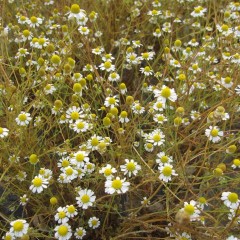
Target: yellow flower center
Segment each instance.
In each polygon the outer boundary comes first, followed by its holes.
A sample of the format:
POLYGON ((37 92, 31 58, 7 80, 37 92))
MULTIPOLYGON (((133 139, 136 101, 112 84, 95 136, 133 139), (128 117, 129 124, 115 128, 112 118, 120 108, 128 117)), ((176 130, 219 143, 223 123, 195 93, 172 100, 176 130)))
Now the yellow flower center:
POLYGON ((142 56, 144 59, 150 58, 149 57, 149 53, 145 52, 147 53, 143 53, 142 56))
POLYGON ((116 100, 113 98, 109 98, 108 102, 110 103, 108 104, 112 104, 111 105, 116 103, 116 100))
POLYGON ((132 162, 128 162, 130 163, 127 163, 126 167, 128 171, 134 171, 136 168, 135 164, 132 162))
POLYGON ((67 226, 61 225, 58 229, 58 234, 61 236, 66 236, 68 232, 68 230, 67 226))
POLYGON ((112 187, 115 189, 121 189, 122 187, 122 181, 118 179, 116 179, 112 181, 112 187))
POLYGON ((73 13, 78 14, 80 11, 80 6, 77 4, 73 4, 71 7, 70 11, 73 13))
POLYGON ((31 22, 33 23, 37 23, 37 18, 34 16, 33 15, 30 19, 31 22))
POLYGON ((65 172, 67 172, 65 173, 69 176, 73 174, 73 169, 70 167, 68 167, 65 172))
POLYGON ((16 221, 13 225, 14 232, 15 231, 19 231, 18 232, 23 230, 24 226, 24 224, 20 221, 16 221))
POLYGON ((168 157, 166 156, 162 156, 161 159, 162 164, 163 163, 167 163, 168 161, 168 157))
POLYGON ((240 165, 240 159, 234 159, 233 162, 234 165, 239 167, 240 165))
POLYGON ((73 91, 75 92, 79 92, 78 93, 82 91, 82 85, 79 83, 75 83, 73 87, 73 91))
POLYGON ((165 98, 169 98, 171 95, 171 93, 170 88, 166 87, 164 88, 163 88, 161 92, 161 96, 165 98))
POLYGON ((107 61, 104 63, 104 68, 107 69, 111 68, 112 65, 111 62, 107 61))
POLYGON ((159 142, 161 140, 161 136, 159 134, 155 134, 153 137, 154 142, 159 142))
POLYGON ((40 187, 42 184, 42 179, 37 177, 36 178, 32 180, 33 185, 36 187, 40 187))
POLYGON ((99 143, 98 139, 97 138, 93 138, 91 141, 91 145, 93 146, 97 146, 99 143))
POLYGON ((60 211, 58 214, 58 216, 61 220, 62 219, 66 217, 66 213, 64 211, 60 211))
POLYGON ((236 193, 230 193, 228 196, 228 200, 232 203, 236 203, 238 200, 238 194, 236 193))
POLYGON ((190 215, 192 215, 193 214, 195 210, 194 206, 190 205, 192 204, 187 204, 184 208, 185 212, 186 212, 190 215))
POLYGON ((216 129, 211 130, 211 133, 210 133, 212 137, 214 137, 218 136, 219 131, 216 129))
POLYGON ((83 155, 85 154, 79 153, 76 155, 76 158, 77 162, 82 162, 83 161, 85 156, 83 155))
POLYGON ((80 236, 84 235, 83 234, 83 230, 81 229, 77 231, 77 235, 80 236))
POLYGON ((69 166, 69 161, 66 159, 65 158, 62 162, 62 167, 64 167, 64 168, 69 166))
POLYGON ((224 80, 225 83, 228 84, 230 83, 232 79, 230 77, 226 77, 224 80))
POLYGON ((86 194, 84 194, 81 199, 82 202, 84 203, 88 203, 90 201, 90 197, 86 194))
POLYGON ((171 176, 172 172, 172 168, 169 166, 165 166, 162 171, 163 175, 168 177, 171 176))
POLYGON ((77 125, 78 130, 79 129, 83 129, 85 125, 83 122, 78 122, 77 125))
POLYGON ((127 113, 126 111, 122 111, 121 113, 121 117, 124 118, 126 118, 128 114, 127 113))
POLYGON ((223 32, 224 31, 228 31, 229 27, 227 26, 229 25, 223 24, 221 28, 223 32))
POLYGON ((75 207, 72 205, 70 205, 67 209, 68 212, 72 214, 73 213, 75 212, 75 207))
POLYGON ((18 117, 19 120, 22 121, 26 121, 27 119, 27 118, 26 114, 20 114, 18 117))
POLYGON ((146 66, 144 69, 145 72, 150 72, 151 70, 149 66, 146 66))
POLYGON ((75 120, 79 119, 79 113, 77 112, 72 112, 71 115, 71 119, 75 120))
POLYGON ((4 133, 3 132, 3 128, 0 127, 0 134, 4 133))
POLYGON ((109 168, 108 168, 104 170, 104 175, 106 176, 110 176, 112 174, 112 170, 109 168))

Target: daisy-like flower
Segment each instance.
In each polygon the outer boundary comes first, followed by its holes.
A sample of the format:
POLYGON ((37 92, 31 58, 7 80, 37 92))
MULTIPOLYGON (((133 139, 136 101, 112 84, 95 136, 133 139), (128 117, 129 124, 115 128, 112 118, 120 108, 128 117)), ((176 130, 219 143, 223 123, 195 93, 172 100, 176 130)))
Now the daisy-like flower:
POLYGON ((170 89, 170 88, 164 85, 163 85, 161 89, 161 90, 156 89, 152 92, 156 95, 154 96, 157 97, 157 101, 159 101, 165 103, 167 99, 168 99, 173 102, 175 102, 177 99, 177 94, 176 94, 174 89, 170 89))
POLYGON ((141 114, 144 113, 145 109, 139 102, 140 101, 136 101, 132 104, 131 108, 133 112, 133 113, 137 114, 141 114))
POLYGON ((9 130, 6 128, 4 128, 0 127, 0 138, 3 138, 8 136, 8 134, 9 130))
POLYGON ((156 162, 161 166, 168 163, 169 164, 173 162, 173 161, 172 157, 165 154, 165 152, 159 152, 157 155, 157 157, 156 162))
POLYGON ((153 109, 158 112, 162 112, 165 107, 165 102, 160 101, 156 101, 153 105, 153 109))
POLYGON ((84 118, 85 116, 79 107, 73 106, 74 107, 70 107, 66 112, 66 116, 69 122, 69 123, 73 123, 75 121, 79 120, 80 118, 84 118))
POLYGON ((69 166, 70 164, 70 158, 68 157, 62 157, 61 160, 60 158, 57 164, 57 165, 60 169, 61 170, 63 171, 64 169, 65 168, 69 166))
POLYGON ((26 234, 27 234, 29 226, 29 225, 26 220, 22 219, 19 219, 14 221, 13 220, 10 224, 11 226, 10 230, 10 234, 11 232, 14 236, 15 237, 19 238, 26 234))
POLYGON ((186 202, 184 202, 184 208, 180 210, 187 212, 186 213, 190 215, 190 221, 193 221, 200 220, 200 212, 199 207, 197 202, 193 200, 191 200, 190 203, 186 202))
POLYGON ((139 58, 136 53, 132 52, 128 53, 127 52, 126 59, 127 63, 135 65, 139 64, 141 62, 139 58))
POLYGON ((219 127, 215 126, 210 126, 208 130, 207 128, 205 131, 205 134, 209 139, 211 141, 214 143, 216 143, 220 141, 222 136, 223 136, 223 131, 220 131, 219 127))
POLYGON ((80 22, 87 17, 86 16, 86 15, 84 10, 80 9, 80 6, 77 4, 73 4, 70 9, 70 12, 67 13, 68 17, 68 19, 76 19, 77 21, 80 20, 80 22))
POLYGON ((167 121, 167 118, 162 114, 155 114, 153 118, 153 120, 157 123, 163 124, 163 123, 167 121))
POLYGON ((103 141, 103 139, 101 136, 97 136, 95 133, 89 140, 88 138, 87 145, 88 149, 93 150, 91 151, 96 150, 100 149, 99 148, 99 144, 103 141))
POLYGON ((240 159, 234 159, 233 162, 234 163, 230 166, 234 169, 235 169, 239 168, 240 170, 240 159))
POLYGON ((34 176, 36 177, 32 180, 32 185, 28 188, 34 193, 40 193, 45 189, 43 188, 47 188, 48 182, 49 184, 48 180, 43 178, 43 176, 39 175, 38 176, 34 176))
POLYGON ((84 209, 88 209, 86 208, 93 206, 94 201, 95 203, 96 196, 95 196, 93 191, 89 189, 83 189, 79 191, 78 190, 78 195, 80 196, 76 197, 76 198, 78 206, 84 209))
POLYGON ((222 76, 221 80, 221 84, 226 88, 231 88, 233 84, 232 78, 231 77, 227 77, 223 78, 222 76))
POLYGON ((107 55, 106 53, 103 57, 102 55, 102 61, 106 62, 107 61, 111 61, 115 59, 112 55, 113 54, 109 53, 107 55))
POLYGON ((109 61, 105 61, 107 62, 102 63, 99 67, 103 72, 104 70, 108 72, 113 72, 115 69, 115 65, 114 65, 109 61))
POLYGON ((195 6, 194 10, 190 15, 194 17, 203 17, 205 12, 207 11, 207 9, 200 6, 196 7, 195 6))
POLYGON ((55 238, 57 238, 59 240, 67 240, 71 238, 72 234, 71 226, 68 223, 64 223, 60 225, 55 227, 55 238))
POLYGON ((152 152, 154 149, 154 147, 152 143, 145 143, 144 145, 144 149, 148 152, 152 152))
POLYGON ((39 26, 41 23, 42 25, 43 19, 38 17, 32 16, 33 17, 29 17, 31 18, 27 20, 27 24, 28 23, 30 27, 34 28, 39 26))
POLYGON ((64 180, 63 183, 69 183, 73 180, 77 178, 78 174, 77 170, 70 166, 66 167, 63 170, 62 176, 64 176, 64 180))
POLYGON ((84 167, 87 162, 89 162, 89 156, 88 158, 89 153, 85 151, 79 151, 75 153, 74 153, 73 157, 70 160, 71 164, 76 165, 78 167, 84 167))
POLYGON ((92 127, 89 123, 83 120, 79 120, 81 119, 77 120, 72 126, 72 128, 75 132, 79 133, 81 132, 85 132, 91 129, 92 127))
POLYGON ((21 111, 21 112, 16 119, 15 119, 18 125, 21 126, 27 126, 31 120, 32 118, 31 119, 30 114, 23 111, 21 111))
POLYGON ((57 209, 57 213, 55 215, 55 221, 57 221, 59 223, 67 223, 69 221, 69 217, 67 215, 67 211, 66 207, 60 207, 57 209))
POLYGON ((153 36, 157 37, 158 39, 162 34, 162 32, 160 28, 156 28, 154 32, 153 31, 153 36))
POLYGON ((120 114, 119 118, 119 122, 124 123, 126 123, 130 121, 128 117, 128 113, 126 111, 122 111, 120 114))
POLYGON ((145 67, 143 68, 144 67, 140 68, 140 72, 142 73, 146 76, 147 76, 153 75, 153 70, 148 66, 145 67))
POLYGON ((83 35, 88 35, 90 31, 88 27, 84 26, 80 26, 78 29, 79 32, 83 35))
POLYGON ((15 238, 14 233, 9 231, 7 232, 3 235, 2 239, 7 240, 14 240, 15 238))
POLYGON ((99 227, 100 225, 100 223, 99 218, 95 217, 91 217, 88 222, 89 227, 93 229, 95 229, 99 227))
POLYGON ((77 215, 78 212, 77 211, 76 207, 73 205, 67 205, 65 209, 66 209, 66 215, 68 218, 72 218, 77 215))
POLYGON ((86 234, 86 230, 82 227, 78 227, 75 231, 74 235, 76 238, 77 239, 82 239, 86 234))
POLYGON ((141 171, 141 166, 135 162, 132 158, 131 160, 127 159, 125 159, 126 164, 125 162, 125 164, 120 166, 122 172, 124 172, 124 175, 128 175, 130 178, 133 174, 135 177, 140 169, 141 171))
POLYGON ((92 53, 96 55, 100 55, 104 52, 104 48, 100 46, 97 47, 93 49, 92 48, 92 53))
POLYGON ((175 170, 174 170, 172 165, 168 163, 166 163, 164 164, 159 166, 158 168, 160 172, 160 174, 159 179, 165 182, 167 182, 171 181, 171 177, 173 176, 177 176, 179 174, 176 174, 175 170))
POLYGON ((53 84, 47 84, 44 89, 44 92, 46 95, 54 93, 56 90, 56 89, 53 84))
POLYGON ((143 201, 142 199, 141 204, 147 207, 151 204, 150 199, 149 201, 147 197, 143 197, 143 201))
POLYGON ((237 193, 233 192, 223 192, 221 198, 222 201, 224 201, 224 206, 225 204, 228 208, 233 209, 237 209, 239 207, 240 203, 240 201, 237 193))
POLYGON ((107 166, 101 168, 99 171, 99 173, 104 174, 104 175, 107 179, 111 179, 113 177, 113 173, 115 173, 118 171, 109 164, 105 165, 107 166))
POLYGON ((147 52, 141 53, 141 57, 138 58, 141 60, 147 60, 148 61, 153 59, 155 54, 155 52, 151 51, 152 52, 147 52))
POLYGON ((119 102, 118 96, 116 94, 115 96, 109 97, 106 98, 104 104, 105 107, 109 107, 112 108, 118 106, 119 102))
POLYGON ((159 146, 163 144, 165 140, 164 138, 165 136, 161 130, 159 129, 155 129, 154 131, 148 134, 146 134, 145 138, 146 142, 152 143, 155 146, 159 146))
POLYGON ((121 178, 117 177, 113 179, 107 179, 105 183, 105 192, 109 194, 117 193, 119 194, 127 192, 129 188, 130 184, 130 183, 125 181, 125 177, 124 179, 119 179, 121 178))
POLYGON ((118 82, 120 79, 120 75, 118 73, 114 72, 110 73, 110 74, 108 78, 109 81, 112 82, 118 82))
POLYGON ((20 198, 20 204, 23 206, 25 206, 27 203, 29 199, 29 197, 28 199, 26 194, 25 194, 21 197, 20 198))

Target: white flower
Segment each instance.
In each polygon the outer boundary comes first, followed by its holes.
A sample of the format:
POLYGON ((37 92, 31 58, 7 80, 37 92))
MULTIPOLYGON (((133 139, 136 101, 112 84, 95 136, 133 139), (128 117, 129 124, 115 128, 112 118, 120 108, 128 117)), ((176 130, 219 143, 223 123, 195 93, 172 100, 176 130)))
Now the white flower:
POLYGON ((135 162, 132 158, 131 160, 125 159, 126 164, 125 162, 125 164, 120 166, 122 172, 123 170, 124 174, 124 175, 128 175, 130 178, 133 174, 134 175, 136 176, 139 170, 141 170, 141 166, 136 163, 138 162, 135 162))
POLYGON ((175 170, 174 170, 172 165, 168 163, 163 164, 165 165, 161 165, 157 168, 159 169, 160 173, 159 179, 165 182, 167 182, 171 181, 171 177, 172 175, 175 176, 179 175, 175 173, 175 170))
POLYGON ((14 221, 13 221, 9 224, 11 225, 10 232, 11 233, 13 233, 14 237, 19 237, 19 238, 26 234, 27 234, 29 226, 29 224, 25 221, 27 220, 19 219, 14 221))
POLYGON ((67 211, 66 207, 59 207, 57 210, 57 214, 56 212, 54 219, 55 217, 55 221, 57 221, 59 223, 67 223, 69 221, 69 217, 67 215, 67 211))
POLYGON ((128 117, 128 113, 126 111, 122 111, 120 114, 119 118, 119 122, 124 123, 126 123, 130 121, 128 117))
POLYGON ((170 88, 164 85, 163 85, 161 89, 161 90, 156 89, 152 92, 156 95, 154 96, 157 97, 157 101, 159 101, 165 103, 167 99, 168 99, 173 102, 175 102, 177 99, 177 94, 176 94, 174 89, 170 89, 170 88))
POLYGON ((56 89, 53 84, 47 84, 44 89, 44 91, 46 95, 54 93, 56 90, 56 89))
POLYGON ((89 156, 88 158, 89 153, 85 151, 79 151, 73 154, 75 155, 70 159, 71 164, 76 165, 78 167, 84 167, 87 162, 89 162, 89 156))
POLYGON ((195 6, 193 13, 192 11, 191 16, 196 17, 203 17, 205 12, 207 11, 207 9, 200 6, 196 7, 195 6))
POLYGON ((0 138, 4 138, 4 137, 8 136, 8 134, 9 130, 6 128, 4 128, 0 127, 0 138))
POLYGON ((78 206, 84 209, 88 209, 86 208, 93 206, 94 201, 95 203, 96 196, 95 196, 93 191, 89 189, 83 189, 78 192, 78 195, 80 196, 76 197, 76 198, 78 206))
POLYGON ((114 65, 109 61, 107 61, 103 63, 98 67, 103 71, 106 70, 107 72, 111 72, 115 70, 115 65, 114 65))
POLYGON ((30 114, 23 111, 21 111, 21 112, 16 119, 15 119, 18 125, 21 126, 27 126, 31 120, 32 118, 31 119, 30 114))
POLYGON ((63 183, 69 183, 76 178, 77 178, 78 174, 78 171, 72 167, 70 166, 66 167, 63 170, 62 176, 64 177, 63 183))
POLYGON ((167 163, 169 164, 173 162, 173 161, 172 157, 165 154, 165 152, 160 152, 157 154, 157 158, 156 161, 159 165, 163 165, 167 163))
POLYGON ((73 4, 70 9, 70 13, 69 11, 66 15, 68 15, 68 19, 75 19, 80 22, 81 22, 86 19, 86 15, 84 10, 80 9, 80 8, 78 4, 73 4))
POLYGON ((153 116, 153 120, 157 123, 163 124, 163 123, 167 121, 167 118, 162 114, 156 114, 153 116))
POLYGON ((54 230, 55 230, 55 238, 57 238, 59 240, 67 240, 71 238, 72 234, 71 226, 67 223, 63 223, 65 224, 62 224, 58 226, 56 226, 54 230))
POLYGON ((184 202, 184 208, 180 210, 183 211, 184 211, 189 214, 190 218, 190 221, 193 221, 200 220, 200 212, 199 207, 196 201, 192 200, 191 199, 190 203, 186 202, 184 202))
POLYGON ((240 201, 238 197, 238 194, 234 192, 223 192, 221 198, 222 201, 224 201, 224 204, 228 207, 232 209, 237 209, 239 207, 240 201))
POLYGON ((119 194, 127 192, 129 188, 130 184, 129 182, 125 182, 125 178, 123 179, 119 179, 121 178, 117 177, 114 179, 107 179, 107 181, 105 183, 105 192, 109 194, 117 193, 119 194))
POLYGON ((147 197, 143 197, 143 201, 142 199, 141 204, 147 207, 150 205, 150 200, 147 199, 147 197))
POLYGON ((90 227, 94 229, 98 228, 100 225, 100 223, 99 218, 95 217, 91 217, 88 222, 89 227, 90 227))
POLYGON ((39 176, 35 176, 35 177, 32 181, 32 185, 28 188, 34 193, 40 193, 45 189, 43 188, 47 188, 48 182, 48 180, 43 178, 41 175, 37 175, 39 176))
POLYGON ((112 174, 117 172, 118 171, 109 164, 105 165, 107 166, 101 168, 99 171, 99 173, 104 174, 104 175, 107 179, 111 179, 113 176, 112 174))
POLYGON ((145 112, 145 108, 142 106, 141 105, 139 102, 140 101, 135 101, 131 107, 131 108, 133 112, 133 113, 137 114, 141 114, 145 112))
POLYGON ((118 73, 114 72, 110 73, 110 74, 108 78, 109 81, 112 82, 118 82, 120 79, 120 75, 118 73))
POLYGON ((108 97, 106 98, 104 104, 104 106, 112 108, 116 106, 118 106, 119 100, 117 95, 110 97, 108 97))
POLYGON ((145 67, 143 68, 144 67, 140 68, 140 72, 141 72, 146 76, 147 76, 153 75, 153 70, 148 66, 145 67))
POLYGON ((82 227, 78 227, 75 231, 74 235, 76 238, 77 239, 82 239, 86 234, 86 230, 82 227))
POLYGON ((25 194, 21 197, 20 198, 20 204, 23 206, 25 206, 29 199, 28 199, 26 194, 25 194))
POLYGON ((78 29, 79 32, 83 35, 88 35, 90 31, 88 27, 84 26, 80 26, 78 29))
POLYGON ((77 213, 77 210, 74 205, 67 205, 65 209, 66 209, 66 214, 68 218, 72 218, 77 215, 78 211, 77 213))
POLYGON ((234 163, 230 166, 234 169, 235 169, 239 168, 240 170, 240 159, 234 159, 233 162, 234 163))
POLYGON ((221 139, 220 137, 224 136, 223 135, 223 131, 219 131, 221 130, 216 126, 210 126, 208 130, 207 128, 205 131, 205 134, 209 139, 211 141, 214 143, 216 143, 220 141, 221 139))
POLYGON ((79 107, 73 106, 74 107, 70 107, 66 112, 66 116, 69 122, 69 123, 73 123, 75 121, 79 120, 80 118, 84 118, 85 116, 79 107))
POLYGON ((145 137, 146 141, 147 142, 151 143, 155 146, 159 146, 162 145, 165 141, 164 136, 165 138, 165 136, 161 130, 159 129, 155 129, 155 130, 148 134, 147 133, 145 137))

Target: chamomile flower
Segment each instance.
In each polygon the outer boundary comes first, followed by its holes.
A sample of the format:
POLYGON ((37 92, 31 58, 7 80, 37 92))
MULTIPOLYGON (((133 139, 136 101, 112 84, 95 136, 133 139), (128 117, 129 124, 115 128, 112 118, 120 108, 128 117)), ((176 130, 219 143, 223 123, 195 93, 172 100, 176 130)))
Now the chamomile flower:
POLYGON ((160 174, 159 179, 165 182, 167 182, 171 181, 172 177, 172 176, 176 176, 179 174, 176 174, 175 170, 174 170, 172 165, 168 163, 166 163, 164 164, 159 166, 158 168, 160 172, 160 174))
POLYGON ((156 100, 164 103, 167 101, 165 100, 171 100, 169 101, 175 102, 177 99, 177 93, 176 95, 175 90, 168 87, 164 85, 163 85, 161 89, 162 90, 156 89, 152 92, 154 93, 156 98, 158 99, 156 100))
POLYGON ((153 116, 153 120, 157 123, 162 124, 167 121, 167 118, 162 114, 156 114, 153 116))
POLYGON ((232 163, 234 163, 230 166, 234 169, 235 169, 239 168, 240 170, 240 159, 234 159, 232 163))
POLYGON ((53 84, 47 84, 44 89, 44 92, 46 95, 54 93, 56 90, 56 89, 53 84))
POLYGON ((81 132, 85 132, 91 129, 92 128, 91 124, 90 124, 87 122, 83 120, 80 119, 78 120, 72 125, 72 129, 76 132, 79 133, 81 132))
POLYGON ((155 129, 155 130, 148 134, 146 134, 145 138, 146 142, 152 143, 154 146, 158 146, 162 145, 165 141, 165 136, 161 130, 159 129, 155 129))
POLYGON ((69 183, 76 178, 77 178, 78 174, 77 170, 70 166, 67 167, 66 166, 63 170, 63 172, 62 176, 64 176, 64 180, 63 183, 69 183))
POLYGON ((73 205, 67 205, 65 209, 66 209, 66 215, 68 218, 72 218, 78 214, 76 207, 73 205))
POLYGON ((118 73, 114 72, 110 73, 110 74, 108 78, 109 81, 112 82, 118 82, 120 79, 120 75, 118 73))
POLYGON ((82 20, 86 18, 86 15, 84 10, 80 9, 80 6, 77 4, 73 4, 70 9, 70 12, 67 13, 68 17, 68 19, 76 19, 78 21, 82 22, 82 20))
POLYGON ((38 17, 32 16, 33 17, 29 17, 31 18, 27 20, 27 24, 28 23, 30 27, 34 28, 40 26, 42 24, 43 20, 43 19, 38 17))
POLYGON ((92 150, 97 150, 99 149, 99 145, 101 141, 102 143, 103 139, 101 136, 97 136, 95 133, 90 139, 88 139, 87 143, 87 147, 88 149, 94 151, 92 150))
POLYGON ((86 230, 82 227, 78 227, 75 231, 74 235, 76 238, 77 239, 82 239, 86 234, 86 230))
POLYGON ((193 13, 192 11, 190 15, 194 17, 203 17, 205 12, 207 11, 207 9, 200 6, 196 7, 195 6, 193 13))
POLYGON ((95 217, 91 217, 88 222, 89 227, 93 229, 95 229, 99 227, 100 225, 100 223, 99 218, 95 217))
POLYGON ((104 48, 100 46, 97 47, 93 49, 92 48, 92 53, 96 55, 100 55, 104 52, 104 48))
POLYGON ((145 67, 143 68, 144 67, 140 68, 140 72, 142 73, 146 76, 147 76, 153 75, 153 70, 148 66, 145 67))
POLYGON ((197 202, 193 200, 191 200, 190 203, 186 202, 184 202, 184 208, 182 210, 186 212, 190 217, 190 221, 193 221, 200 220, 200 212, 199 207, 197 202))
POLYGON ((237 209, 239 207, 240 203, 240 201, 237 193, 233 192, 223 192, 221 198, 222 201, 224 201, 224 206, 225 204, 228 208, 233 209, 237 209))
POLYGON ((168 163, 169 164, 171 164, 173 161, 172 157, 168 155, 165 154, 165 152, 159 152, 157 155, 157 157, 156 162, 161 166, 168 163))
POLYGON ((158 39, 162 34, 162 32, 160 28, 156 28, 154 32, 153 31, 153 36, 157 37, 158 39))
POLYGON ((104 106, 107 107, 113 108, 114 107, 118 106, 119 102, 118 96, 116 94, 115 96, 109 97, 106 98, 104 102, 104 106))
POLYGON ((0 127, 0 138, 4 138, 8 136, 8 134, 9 130, 6 128, 4 128, 0 127))
POLYGON ((122 111, 120 114, 119 118, 119 122, 124 123, 128 123, 130 121, 128 117, 128 113, 126 111, 122 111))
POLYGON ((40 193, 45 189, 43 188, 47 188, 48 184, 48 180, 43 178, 41 175, 37 175, 39 176, 35 176, 35 177, 32 181, 32 185, 28 188, 34 193, 40 193))
POLYGON ((85 151, 79 151, 75 153, 74 152, 73 158, 72 156, 70 160, 71 164, 78 166, 76 167, 84 167, 87 162, 89 162, 89 156, 88 158, 89 153, 85 151))
POLYGON ((147 207, 151 204, 150 200, 146 197, 143 197, 143 201, 142 199, 141 203, 143 206, 147 207))
POLYGON ((83 35, 88 35, 90 31, 88 27, 84 26, 80 26, 78 29, 79 32, 83 35))
POLYGON ((11 227, 10 230, 10 234, 11 232, 14 236, 15 237, 20 238, 24 235, 27 234, 29 226, 29 225, 26 220, 22 219, 20 219, 10 222, 11 227))
POLYGON ((72 234, 71 226, 68 223, 64 223, 60 225, 55 227, 54 229, 55 233, 54 237, 55 235, 55 239, 56 238, 59 240, 67 240, 71 238, 72 234))
POLYGON ((141 170, 141 166, 138 164, 137 163, 137 162, 132 159, 131 160, 127 159, 125 159, 125 163, 124 165, 120 165, 121 171, 124 172, 124 175, 128 175, 128 177, 131 177, 132 175, 136 176, 139 170, 141 170))
POLYGON ((84 118, 85 116, 79 107, 73 106, 74 107, 70 107, 66 112, 66 116, 69 122, 69 123, 73 123, 75 121, 79 120, 80 118, 84 118))
POLYGON ((130 183, 125 181, 125 177, 124 179, 119 179, 121 178, 117 177, 112 179, 107 179, 105 183, 105 191, 106 193, 111 194, 117 193, 119 194, 127 192, 129 188, 130 184, 130 183))
POLYGON ((104 174, 104 175, 107 179, 111 179, 113 176, 113 174, 117 172, 117 170, 109 164, 105 165, 107 166, 101 168, 99 171, 99 173, 104 174))
POLYGON ((107 61, 105 62, 101 64, 100 65, 99 67, 103 72, 104 70, 108 72, 113 72, 115 69, 115 65, 114 65, 109 61, 107 61))
POLYGON ((59 207, 57 210, 57 212, 54 217, 55 218, 55 222, 56 221, 59 223, 67 223, 69 221, 69 217, 67 215, 67 211, 66 207, 59 207))
POLYGON ((221 84, 226 88, 231 88, 233 84, 232 78, 230 77, 222 77, 221 80, 221 84))
POLYGON ((220 141, 221 141, 221 137, 223 136, 223 131, 220 131, 219 127, 215 126, 210 126, 208 130, 207 128, 205 131, 205 135, 209 138, 208 139, 214 143, 216 143, 220 141))
POLYGON ((9 231, 7 232, 3 235, 2 239, 7 240, 14 240, 15 238, 14 233, 9 231))
POLYGON ((26 194, 25 194, 21 197, 20 198, 20 204, 23 206, 25 206, 27 203, 29 199, 29 197, 28 199, 26 194))
POLYGON ((27 126, 31 120, 32 118, 31 119, 30 114, 23 111, 21 111, 21 112, 16 119, 15 119, 18 125, 21 126, 27 126))
POLYGON ((132 104, 131 108, 133 112, 133 113, 138 114, 143 114, 145 112, 145 108, 138 102, 140 101, 136 101, 132 104))
POLYGON ((83 189, 79 191, 78 190, 78 195, 80 196, 76 197, 77 203, 80 208, 86 209, 92 206, 93 206, 93 205, 95 201, 96 197, 93 191, 89 189, 83 189))

